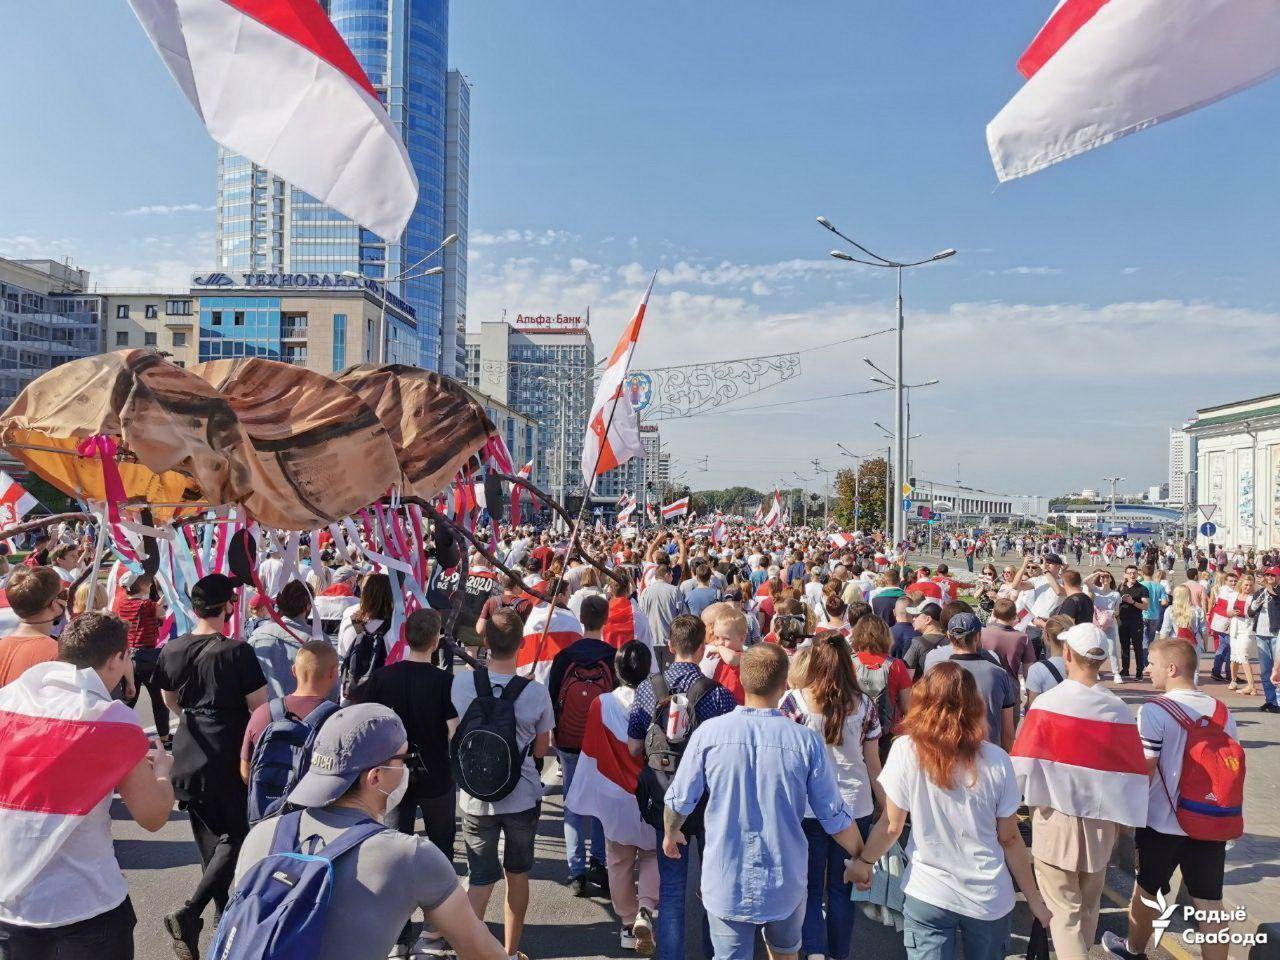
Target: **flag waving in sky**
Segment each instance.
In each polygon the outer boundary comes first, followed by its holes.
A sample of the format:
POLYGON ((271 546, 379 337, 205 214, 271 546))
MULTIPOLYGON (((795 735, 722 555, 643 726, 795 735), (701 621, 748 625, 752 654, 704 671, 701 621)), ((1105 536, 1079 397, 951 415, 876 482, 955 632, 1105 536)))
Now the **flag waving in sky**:
POLYGON ((688 515, 690 498, 686 496, 663 506, 661 511, 663 519, 671 519, 688 515))
POLYGON ((1280 71, 1280 4, 1272 0, 1062 0, 1017 65, 1028 81, 987 127, 988 145, 998 177, 1001 181, 1018 178, 1155 124, 1198 109, 1259 82, 1280 71))
POLYGON ((639 417, 624 386, 632 356, 639 337, 656 273, 609 359, 594 399, 583 444, 581 466, 588 490, 592 488, 596 476, 622 465, 643 452, 639 429, 639 417))
POLYGON ((17 524, 25 514, 39 505, 39 501, 6 472, 0 471, 0 528, 17 524))
POLYGON ((408 153, 375 88, 317 0, 130 0, 132 8, 172 75, 216 142, 264 167, 387 240, 398 240, 416 205, 419 186, 408 153))

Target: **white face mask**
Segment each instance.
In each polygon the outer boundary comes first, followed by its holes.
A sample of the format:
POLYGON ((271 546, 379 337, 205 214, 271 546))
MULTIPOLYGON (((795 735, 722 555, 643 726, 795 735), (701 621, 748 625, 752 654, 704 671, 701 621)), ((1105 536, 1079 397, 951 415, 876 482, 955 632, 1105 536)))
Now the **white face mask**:
POLYGON ((398 769, 402 771, 402 775, 399 784, 389 792, 379 789, 388 798, 386 811, 389 812, 397 808, 407 791, 409 783, 409 772, 407 767, 384 767, 378 769, 398 769))

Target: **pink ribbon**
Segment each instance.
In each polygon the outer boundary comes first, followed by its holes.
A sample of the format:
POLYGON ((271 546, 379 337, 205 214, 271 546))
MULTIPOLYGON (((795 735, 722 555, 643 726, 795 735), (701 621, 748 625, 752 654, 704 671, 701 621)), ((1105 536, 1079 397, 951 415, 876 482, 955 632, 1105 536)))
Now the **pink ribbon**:
POLYGON ((97 434, 81 441, 75 450, 79 456, 100 461, 109 527, 109 532, 114 548, 122 559, 137 563, 139 559, 120 527, 121 518, 120 505, 127 496, 115 457, 118 451, 118 444, 114 438, 105 434, 97 434))

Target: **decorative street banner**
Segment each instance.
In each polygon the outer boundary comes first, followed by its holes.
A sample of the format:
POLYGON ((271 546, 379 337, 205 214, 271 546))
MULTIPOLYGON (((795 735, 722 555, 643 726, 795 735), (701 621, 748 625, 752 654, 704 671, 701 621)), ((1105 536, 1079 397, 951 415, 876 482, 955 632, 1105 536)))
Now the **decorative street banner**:
MULTIPOLYGON (((1220 505, 1224 504, 1225 486, 1225 454, 1221 452, 1212 452, 1208 458, 1208 486, 1207 490, 1209 502, 1220 505)), ((1224 508, 1222 530, 1224 543, 1230 531, 1230 515, 1224 508)))
POLYGON ((1253 450, 1237 450, 1238 516, 1238 528, 1235 532, 1235 542, 1244 545, 1253 545, 1254 540, 1255 500, 1253 450))
POLYGON ((1270 532, 1269 545, 1274 548, 1280 546, 1280 443, 1270 446, 1271 482, 1271 489, 1270 532))
POLYGON ((737 360, 651 369, 634 374, 630 386, 639 396, 644 404, 644 418, 647 422, 688 417, 710 411, 799 376, 802 368, 798 352, 737 360))

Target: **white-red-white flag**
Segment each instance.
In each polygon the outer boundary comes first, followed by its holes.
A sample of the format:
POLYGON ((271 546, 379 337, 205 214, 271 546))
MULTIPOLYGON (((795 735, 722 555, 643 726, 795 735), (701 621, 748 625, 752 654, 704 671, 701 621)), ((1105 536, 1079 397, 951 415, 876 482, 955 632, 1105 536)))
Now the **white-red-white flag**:
POLYGON ((663 506, 661 512, 664 519, 671 519, 688 515, 690 498, 686 496, 663 506))
POLYGON ((418 200, 418 182, 408 153, 375 88, 317 0, 130 0, 133 9, 170 72, 216 142, 260 165, 387 240, 399 240, 418 200))
POLYGON ((625 492, 619 499, 617 506, 615 525, 619 527, 626 525, 637 508, 638 502, 635 496, 625 492))
POLYGON ((0 871, 0 902, 11 903, 31 886, 89 815, 95 811, 148 752, 147 739, 135 713, 121 701, 113 700, 95 671, 56 661, 35 665, 0 690, 0 850, 4 851, 5 868, 0 871))
POLYGON ((589 707, 581 751, 565 803, 566 808, 580 815, 599 818, 606 835, 613 841, 651 851, 656 845, 656 832, 642 820, 635 797, 639 775, 644 764, 644 757, 633 757, 628 748, 628 713, 635 691, 623 687, 596 698, 589 707))
POLYGON ((1090 687, 1068 679, 1036 698, 1019 728, 1011 753, 1012 762, 1028 806, 1046 806, 1072 816, 1100 819, 1135 827, 1146 826, 1149 780, 1134 714, 1124 702, 1100 684, 1090 687))
POLYGON ((1020 177, 1142 129, 1205 106, 1280 72, 1280 2, 1267 0, 1062 0, 1017 65, 1028 81, 987 127, 987 141, 998 178, 1003 181, 1020 177))
POLYGON ((717 516, 711 528, 710 534, 712 542, 717 545, 721 544, 725 539, 727 535, 727 526, 722 516, 717 516))
POLYGON ((634 457, 643 454, 638 415, 624 386, 632 356, 641 331, 656 273, 632 318, 623 332, 604 370, 593 403, 582 448, 581 467, 588 489, 592 487, 595 477, 627 462, 634 457))
POLYGON ((6 472, 0 470, 0 527, 11 526, 21 521, 25 514, 39 505, 39 501, 6 472))
POLYGON ((544 603, 539 603, 530 613, 524 628, 522 643, 517 653, 517 672, 545 684, 548 680, 552 662, 557 654, 583 637, 581 623, 573 613, 562 607, 549 607, 544 603))
POLYGON ((783 510, 782 500, 779 492, 775 490, 773 501, 770 509, 768 513, 764 518, 764 524, 767 528, 772 529, 779 526, 782 522, 783 510))
POLYGON ((841 532, 834 532, 829 534, 829 538, 832 544, 838 549, 842 549, 848 547, 854 542, 854 538, 852 534, 841 532))

